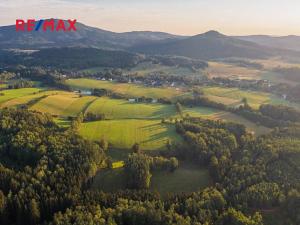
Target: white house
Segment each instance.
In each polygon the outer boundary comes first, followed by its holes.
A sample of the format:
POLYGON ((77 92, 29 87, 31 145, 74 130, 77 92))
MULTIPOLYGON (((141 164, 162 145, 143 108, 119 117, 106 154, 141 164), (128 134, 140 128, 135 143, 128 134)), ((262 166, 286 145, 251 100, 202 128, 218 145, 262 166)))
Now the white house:
POLYGON ((128 99, 129 102, 136 102, 136 99, 128 99))

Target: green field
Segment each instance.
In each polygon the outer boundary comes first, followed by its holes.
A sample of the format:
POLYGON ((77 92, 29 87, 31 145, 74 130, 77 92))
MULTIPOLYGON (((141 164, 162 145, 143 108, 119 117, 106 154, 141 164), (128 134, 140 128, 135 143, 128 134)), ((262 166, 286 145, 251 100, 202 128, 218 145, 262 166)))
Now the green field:
MULTIPOLYGON (((180 165, 178 169, 172 173, 170 172, 153 172, 151 179, 151 184, 150 189, 154 191, 158 191, 162 196, 165 196, 169 193, 188 193, 198 191, 210 185, 211 182, 208 170, 192 164, 188 163, 180 162, 180 165)), ((105 192, 109 192, 121 190, 126 188, 126 178, 123 168, 117 169, 110 169, 99 172, 94 179, 94 182, 91 188, 101 190, 105 192)))
POLYGON ((131 103, 126 100, 114 99, 103 97, 99 98, 95 101, 87 108, 87 112, 91 112, 95 114, 103 114, 109 119, 126 119, 131 118, 131 119, 135 118, 140 119, 144 118, 148 119, 169 117, 176 114, 175 106, 173 105, 154 104, 150 103, 149 104, 141 103, 131 103))
POLYGON ((4 83, 0 83, 0 89, 6 88, 7 86, 8 85, 4 83))
POLYGON ((213 87, 204 87, 202 90, 207 97, 213 101, 225 104, 231 106, 235 106, 241 104, 241 100, 244 98, 247 98, 249 105, 256 109, 258 109, 260 105, 265 104, 281 104, 295 107, 300 108, 299 104, 294 104, 268 93, 251 91, 241 90, 237 88, 233 88, 213 87))
POLYGON ((58 94, 59 92, 57 91, 42 91, 40 92, 23 96, 15 98, 12 99, 5 102, 0 106, 3 107, 12 107, 17 106, 24 105, 28 104, 33 101, 38 100, 43 97, 58 94))
POLYGON ((132 73, 137 73, 138 75, 143 76, 148 75, 154 73, 158 74, 160 73, 169 75, 186 76, 201 76, 203 72, 199 71, 192 71, 191 69, 187 68, 172 66, 167 66, 159 64, 153 64, 149 62, 145 62, 147 63, 141 63, 128 71, 132 73))
POLYGON ((69 92, 61 92, 58 94, 49 96, 43 99, 36 104, 31 107, 32 110, 36 110, 41 112, 48 113, 52 115, 61 116, 76 116, 86 108, 89 104, 91 102, 96 98, 91 96, 84 97, 80 97, 77 95, 73 93, 69 92))
POLYGON ((21 89, 16 89, 6 90, 0 91, 0 93, 5 94, 2 96, 1 94, 0 99, 0 105, 1 105, 5 102, 9 101, 9 100, 17 98, 28 95, 33 95, 31 94, 37 93, 43 89, 37 88, 23 88, 21 89))
POLYGON ((210 185, 210 178, 209 174, 208 169, 202 168, 196 165, 181 162, 179 168, 172 173, 164 171, 162 172, 154 172, 151 181, 151 190, 157 191, 164 196, 169 193, 187 193, 199 191, 210 185))
POLYGON ((184 108, 184 115, 188 114, 189 116, 194 117, 200 117, 205 119, 218 120, 222 120, 230 122, 238 123, 242 124, 246 127, 249 132, 253 132, 256 136, 258 136, 269 133, 272 130, 268 128, 257 124, 250 121, 238 115, 228 112, 209 108, 203 107, 194 107, 192 108, 184 108))
POLYGON ((147 120, 127 119, 124 120, 110 120, 91 122, 82 124, 79 133, 84 137, 93 140, 98 141, 103 138, 109 142, 114 148, 130 149, 135 143, 139 143, 142 150, 160 150, 166 148, 167 139, 173 142, 177 142, 181 141, 181 137, 176 133, 174 125, 162 124, 160 120, 147 120))
POLYGON ((95 88, 104 89, 110 90, 116 93, 125 94, 134 97, 145 97, 156 98, 156 99, 164 97, 166 98, 173 99, 177 97, 181 96, 185 94, 182 90, 177 90, 174 88, 168 88, 170 87, 162 88, 157 88, 147 87, 140 85, 125 83, 119 83, 107 81, 103 81, 90 79, 70 79, 65 82, 75 90, 90 90, 95 88))

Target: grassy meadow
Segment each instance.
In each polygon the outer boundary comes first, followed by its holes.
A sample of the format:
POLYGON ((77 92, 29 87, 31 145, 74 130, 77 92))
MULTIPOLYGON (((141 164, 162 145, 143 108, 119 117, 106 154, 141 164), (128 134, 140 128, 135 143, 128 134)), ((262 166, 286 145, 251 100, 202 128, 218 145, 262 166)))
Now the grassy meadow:
POLYGON ((91 140, 98 141, 104 138, 106 140, 115 148, 130 149, 135 143, 139 143, 142 150, 161 150, 166 148, 167 141, 170 140, 172 143, 181 141, 181 137, 176 133, 174 125, 164 124, 161 123, 161 120, 149 120, 127 119, 122 120, 108 120, 92 122, 82 124, 79 133, 84 137, 91 140))
POLYGON ((238 115, 228 112, 210 108, 202 107, 195 107, 191 108, 184 108, 183 113, 184 111, 184 115, 188 115, 192 117, 200 117, 205 119, 218 120, 223 120, 229 122, 239 123, 245 125, 247 129, 249 132, 253 132, 256 136, 258 136, 269 133, 272 130, 268 128, 257 124, 250 121, 238 115))
POLYGON ((46 113, 57 116, 76 116, 86 108, 89 104, 89 103, 95 99, 95 97, 90 96, 82 97, 70 92, 60 92, 59 94, 55 95, 51 95, 43 99, 36 104, 31 107, 32 110, 34 110, 46 113))
POLYGON ((250 106, 256 109, 258 109, 260 105, 265 104, 281 104, 291 106, 295 106, 293 107, 299 108, 298 104, 291 103, 281 98, 268 93, 251 91, 241 90, 237 88, 233 88, 213 87, 203 87, 202 89, 204 93, 207 97, 213 101, 225 104, 231 106, 236 106, 240 104, 243 98, 247 98, 248 102, 250 106))
MULTIPOLYGON (((166 197, 168 193, 189 193, 201 190, 210 185, 210 177, 207 169, 202 168, 196 165, 190 163, 180 162, 180 165, 178 169, 172 173, 173 172, 162 171, 164 172, 155 172, 152 174, 151 181, 150 190, 157 191, 162 195, 166 197)), ((126 177, 123 168, 117 168, 115 169, 108 169, 104 171, 100 171, 96 176, 93 183, 92 188, 106 192, 111 192, 121 190, 126 188, 126 177)))
POLYGON ((118 99, 113 99, 102 97, 103 98, 98 98, 87 108, 86 112, 91 112, 95 114, 102 114, 106 115, 106 118, 111 119, 125 119, 132 118, 130 119, 136 118, 140 119, 144 118, 148 119, 168 117, 174 115, 176 112, 174 105, 153 104, 139 103, 131 103, 126 100, 118 99))
POLYGON ((0 95, 0 105, 1 105, 6 102, 13 99, 28 95, 33 95, 31 94, 37 93, 43 89, 37 88, 23 88, 21 89, 13 89, 0 91, 0 94, 4 94, 2 95, 0 95))
POLYGON ((177 90, 174 88, 160 88, 146 87, 142 85, 131 84, 127 83, 117 83, 108 81, 104 81, 89 79, 70 79, 66 81, 66 83, 75 90, 90 90, 95 88, 104 89, 110 90, 116 93, 125 94, 134 97, 145 97, 156 98, 156 99, 164 97, 170 99, 174 99, 185 94, 182 90, 177 90))
POLYGON ((147 63, 141 63, 128 71, 131 73, 136 73, 141 76, 145 76, 154 73, 158 74, 161 73, 169 75, 183 76, 201 76, 203 72, 199 71, 192 71, 191 69, 187 68, 172 66, 167 66, 159 64, 153 64, 149 62, 145 62, 147 63))
POLYGON ((224 63, 220 62, 209 62, 209 66, 205 71, 208 75, 210 77, 217 77, 232 78, 237 79, 235 78, 242 79, 249 79, 247 80, 260 79, 261 77, 261 71, 256 69, 252 68, 243 67, 231 64, 224 63))

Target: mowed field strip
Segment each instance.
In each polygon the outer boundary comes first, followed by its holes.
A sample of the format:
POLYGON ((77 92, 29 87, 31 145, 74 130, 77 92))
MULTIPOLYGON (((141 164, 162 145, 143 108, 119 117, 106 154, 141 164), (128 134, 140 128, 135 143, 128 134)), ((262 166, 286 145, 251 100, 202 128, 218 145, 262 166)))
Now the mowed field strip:
POLYGON ((90 140, 99 141, 103 139, 107 140, 112 146, 116 148, 131 149, 135 143, 139 143, 142 150, 159 150, 166 149, 166 145, 168 140, 173 143, 180 142, 182 138, 176 133, 174 125, 161 123, 161 120, 149 120, 127 119, 123 120, 109 120, 99 121, 84 123, 80 126, 79 132, 82 136, 90 140))
POLYGON ((1 105, 6 102, 12 99, 13 99, 28 95, 33 95, 31 94, 37 93, 43 89, 37 88, 22 88, 20 89, 13 89, 0 91, 0 94, 4 94, 2 95, 0 95, 0 105, 1 105))
POLYGON ((58 91, 41 91, 36 93, 23 96, 11 99, 1 104, 1 107, 10 107, 24 105, 28 104, 32 101, 37 100, 37 101, 42 98, 52 95, 56 95, 60 92, 58 91))
POLYGON ((169 87, 163 88, 146 87, 142 85, 131 84, 127 83, 119 83, 107 81, 103 81, 90 79, 68 79, 66 82, 72 89, 77 90, 89 90, 97 88, 100 89, 105 89, 110 90, 116 93, 125 94, 134 97, 147 97, 156 99, 160 98, 177 99, 175 98, 186 94, 181 90, 177 90, 174 88, 169 87))
POLYGON ((76 116, 86 108, 89 104, 91 102, 96 98, 92 96, 79 97, 81 96, 71 92, 60 92, 59 94, 55 95, 51 95, 43 99, 31 107, 32 110, 34 110, 46 113, 57 116, 76 116))
POLYGON ((291 103, 281 98, 274 95, 268 93, 251 91, 241 90, 237 88, 233 88, 213 87, 203 87, 202 89, 204 93, 207 97, 213 101, 225 104, 226 105, 233 106, 241 104, 242 99, 245 98, 248 100, 248 104, 252 107, 256 109, 258 109, 260 105, 265 104, 277 104, 275 105, 281 104, 289 106, 293 106, 299 109, 299 105, 291 103))
POLYGON ((174 105, 167 105, 155 103, 133 103, 126 100, 118 99, 112 99, 104 97, 100 97, 102 98, 98 98, 94 102, 90 104, 86 111, 87 112, 91 112, 95 114, 104 114, 106 117, 106 119, 126 119, 130 118, 132 119, 136 118, 140 119, 144 118, 145 119, 164 118, 176 115, 176 110, 174 105))
POLYGON ((269 133, 272 130, 268 128, 257 124, 250 121, 238 115, 228 112, 210 108, 204 107, 194 107, 192 108, 184 108, 183 113, 192 117, 200 117, 204 119, 219 120, 223 120, 229 122, 238 123, 242 124, 246 127, 249 132, 254 132, 255 135, 258 136, 269 133))

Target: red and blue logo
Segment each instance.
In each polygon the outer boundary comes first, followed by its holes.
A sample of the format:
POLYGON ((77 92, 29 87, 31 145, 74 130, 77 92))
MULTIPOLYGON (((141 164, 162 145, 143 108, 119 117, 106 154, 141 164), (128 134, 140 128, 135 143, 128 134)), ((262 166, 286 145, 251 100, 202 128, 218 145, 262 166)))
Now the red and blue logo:
POLYGON ((58 20, 50 19, 44 20, 42 19, 37 21, 33 19, 24 20, 22 19, 17 19, 16 22, 16 31, 28 31, 26 32, 39 31, 41 30, 46 31, 59 32, 63 31, 64 32, 68 32, 77 31, 76 24, 77 20, 75 19, 71 20, 71 19, 64 21, 66 20, 58 20))

